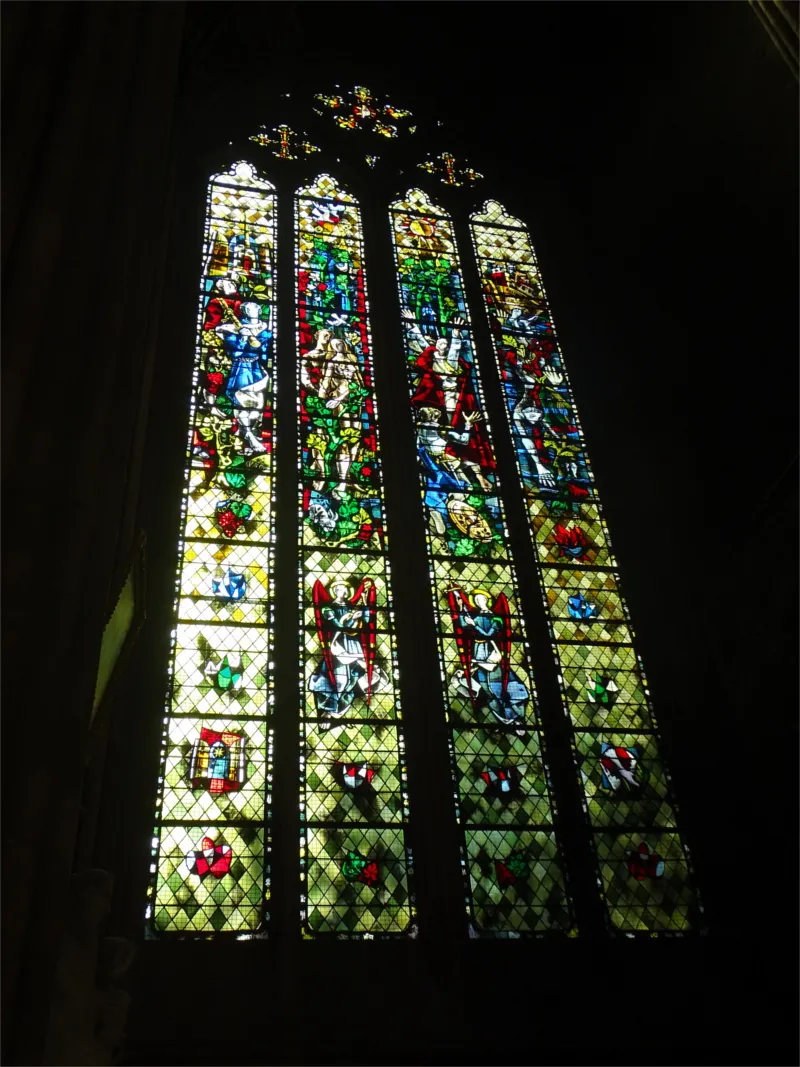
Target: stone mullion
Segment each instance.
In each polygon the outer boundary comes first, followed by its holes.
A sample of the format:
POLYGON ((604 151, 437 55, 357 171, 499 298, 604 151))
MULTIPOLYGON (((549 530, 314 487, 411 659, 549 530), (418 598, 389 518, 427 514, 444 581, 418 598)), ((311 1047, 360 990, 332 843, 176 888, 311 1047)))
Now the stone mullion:
POLYGON ((393 601, 396 616, 400 684, 405 714, 410 806, 409 835, 415 858, 417 901, 421 937, 425 943, 450 942, 464 933, 463 881, 460 872, 460 835, 454 815, 447 720, 442 700, 437 634, 430 602, 429 569, 422 514, 413 423, 406 399, 405 358, 386 195, 363 199, 365 247, 371 273, 370 285, 375 343, 375 377, 382 422, 383 475, 385 480, 389 551, 394 577, 393 601))
POLYGON ((294 296, 294 183, 279 162, 273 169, 278 172, 277 282, 278 341, 276 359, 275 553, 274 558, 274 682, 275 702, 273 714, 274 759, 272 827, 273 831, 270 938, 279 944, 300 939, 299 825, 297 816, 299 795, 299 755, 298 710, 301 698, 296 666, 299 629, 297 605, 297 575, 298 541, 296 468, 297 442, 296 350, 294 296))

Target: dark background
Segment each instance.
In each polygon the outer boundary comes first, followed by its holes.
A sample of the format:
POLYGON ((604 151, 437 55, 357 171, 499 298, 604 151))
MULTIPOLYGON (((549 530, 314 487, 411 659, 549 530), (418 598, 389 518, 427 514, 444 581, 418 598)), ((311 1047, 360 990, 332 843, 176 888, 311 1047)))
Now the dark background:
MULTIPOLYGON (((81 344, 70 349, 69 334, 82 309, 100 317, 108 293, 117 327, 142 321, 143 298, 162 309, 151 329, 152 364, 122 402, 112 384, 117 413, 141 394, 145 415, 138 446, 134 520, 148 531, 148 617, 112 722, 98 791, 100 814, 87 856, 118 875, 112 930, 136 937, 143 898, 144 849, 156 760, 194 323, 194 297, 206 177, 259 126, 293 118, 321 145, 328 127, 297 108, 315 92, 364 83, 421 118, 396 190, 408 188, 419 150, 449 148, 487 176, 482 186, 463 194, 470 206, 491 194, 529 223, 577 402, 651 688, 708 922, 708 937, 652 942, 474 945, 433 938, 430 945, 143 943, 133 975, 127 1063, 393 1062, 790 1063, 797 1057, 797 84, 746 3, 298 3, 187 3, 182 28, 169 26, 170 54, 158 54, 159 18, 176 21, 179 4, 6 5, 36 11, 39 33, 54 19, 79 43, 95 8, 104 9, 105 30, 83 54, 101 73, 126 56, 162 123, 160 141, 129 132, 138 97, 92 102, 95 141, 55 138, 41 94, 66 88, 53 65, 38 92, 4 97, 5 169, 22 128, 38 130, 36 166, 92 143, 98 160, 123 160, 139 232, 87 223, 88 240, 62 252, 64 270, 86 271, 82 302, 53 286, 47 294, 64 342, 37 348, 36 374, 55 369, 67 346, 76 368, 58 402, 95 406, 92 370, 124 358, 92 328, 80 327, 81 344), (130 9, 136 9, 141 43, 130 40, 130 9)), ((30 461, 31 416, 31 368, 22 321, 37 322, 35 288, 12 259, 6 287, 29 304, 5 303, 20 332, 5 348, 4 433, 17 464, 4 459, 6 603, 20 595, 31 534, 9 525, 9 496, 45 482, 71 433, 88 454, 111 443, 88 418, 39 417, 30 461)), ((102 477, 86 479, 68 460, 63 475, 77 481, 81 506, 72 531, 103 531, 109 501, 102 477)), ((77 543, 60 561, 53 530, 41 543, 50 571, 90 564, 77 543)), ((4 174, 12 220, 25 219, 21 175, 4 174)), ((97 623, 71 646, 90 674, 97 623)), ((32 663, 20 635, 7 644, 6 665, 32 663)), ((55 197, 48 222, 57 228, 75 204, 55 197)), ((14 57, 17 87, 33 77, 21 52, 14 57)), ((247 156, 269 170, 269 157, 251 144, 247 156)), ((59 515, 68 525, 75 500, 67 494, 59 515)), ((25 820, 24 802, 14 793, 11 816, 25 820)), ((381 398, 383 422, 403 421, 381 398)), ((342 178, 352 173, 343 148, 342 178)), ((42 610, 26 605, 30 624, 42 610)))

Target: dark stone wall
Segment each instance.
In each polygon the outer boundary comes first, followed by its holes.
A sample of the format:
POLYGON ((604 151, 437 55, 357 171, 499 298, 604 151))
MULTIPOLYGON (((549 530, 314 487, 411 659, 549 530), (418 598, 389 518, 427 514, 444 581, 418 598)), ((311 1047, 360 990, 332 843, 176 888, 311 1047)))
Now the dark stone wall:
POLYGON ((3 1033, 6 1063, 41 1063, 55 957, 59 949, 78 826, 89 739, 89 723, 102 629, 120 588, 137 533, 142 459, 158 324, 172 178, 170 142, 184 5, 135 3, 9 3, 2 12, 3 166, 3 357, 2 428, 4 629, 3 734, 18 750, 3 772, 4 891, 3 896, 3 1033))

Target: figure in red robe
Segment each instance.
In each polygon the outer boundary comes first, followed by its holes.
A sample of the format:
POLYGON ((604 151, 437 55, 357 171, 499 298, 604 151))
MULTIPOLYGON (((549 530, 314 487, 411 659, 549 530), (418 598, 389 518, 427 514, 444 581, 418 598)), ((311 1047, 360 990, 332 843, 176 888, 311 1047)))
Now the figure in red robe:
POLYGON ((242 300, 238 298, 238 292, 236 284, 230 278, 221 278, 216 281, 214 287, 214 293, 205 308, 204 330, 209 331, 225 323, 236 323, 239 318, 239 310, 242 305, 242 300))
POLYGON ((309 681, 309 690, 313 692, 318 714, 339 718, 347 712, 359 691, 364 696, 368 707, 373 693, 387 687, 389 679, 375 662, 376 646, 376 591, 372 578, 363 578, 353 595, 345 582, 335 581, 332 588, 333 598, 319 579, 315 581, 312 594, 317 633, 324 656, 309 681))
POLYGON ((468 595, 459 586, 454 586, 447 593, 462 669, 454 674, 452 681, 458 693, 469 697, 475 709, 480 698, 500 724, 518 726, 524 721, 525 709, 529 696, 528 688, 510 666, 512 635, 509 605, 506 595, 502 592, 496 596, 490 610, 491 595, 487 590, 475 589, 472 594, 473 606, 468 595))
MULTIPOLYGON (((413 321, 412 312, 407 309, 403 312, 411 339, 419 352, 415 363, 421 375, 410 403, 418 413, 436 411, 442 412, 439 422, 447 437, 446 454, 464 462, 472 469, 482 472, 479 481, 484 490, 492 489, 486 476, 495 468, 493 452, 484 427, 478 423, 482 416, 473 383, 473 366, 461 353, 462 341, 460 333, 463 320, 454 316, 451 341, 443 336, 431 344, 413 321)), ((431 419, 427 416, 418 420, 418 426, 430 425, 431 419)), ((426 443, 420 440, 418 430, 418 448, 426 448, 426 443)))

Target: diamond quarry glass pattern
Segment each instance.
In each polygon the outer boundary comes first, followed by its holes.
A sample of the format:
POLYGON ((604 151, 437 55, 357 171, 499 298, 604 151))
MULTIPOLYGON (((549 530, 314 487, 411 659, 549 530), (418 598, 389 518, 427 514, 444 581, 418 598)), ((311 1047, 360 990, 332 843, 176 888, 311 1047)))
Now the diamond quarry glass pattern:
POLYGON ((680 838, 645 675, 633 643, 633 633, 585 447, 584 437, 527 229, 521 221, 508 215, 499 202, 491 200, 471 216, 471 229, 495 351, 557 661, 564 706, 574 731, 574 745, 595 845, 608 916, 613 927, 628 934, 685 931, 700 924, 700 907, 692 890, 686 849, 680 838))
POLYGON ((247 936, 263 927, 269 882, 269 810, 272 774, 272 620, 274 405, 273 347, 275 338, 275 188, 242 160, 209 180, 185 480, 183 496, 169 688, 163 736, 146 918, 149 933, 208 937, 224 933, 247 936))
POLYGON ((463 859, 468 917, 473 936, 517 936, 573 928, 562 864, 553 829, 553 806, 536 714, 536 701, 525 629, 501 503, 491 431, 487 419, 452 224, 448 215, 417 188, 390 206, 401 309, 409 399, 415 429, 420 486, 426 530, 445 701, 451 729, 451 757, 457 812, 463 832, 463 859))
MULTIPOLYGON (((241 161, 209 179, 166 712, 164 717, 146 913, 147 936, 261 937, 269 919, 273 680, 273 629, 276 282, 276 192, 249 162, 241 161)), ((330 174, 320 174, 294 200, 300 561, 298 579, 300 854, 300 910, 304 937, 352 938, 416 936, 405 753, 360 205, 330 174)), ((527 638, 452 220, 418 188, 390 206, 410 410, 412 415, 462 858, 469 935, 508 937, 576 931, 561 855, 527 638)), ((470 217, 471 230, 578 774, 610 928, 631 936, 686 932, 703 924, 649 693, 575 404, 526 226, 492 199, 470 217)), ((344 130, 392 138, 415 131, 413 115, 358 85, 350 92, 315 96, 315 109, 344 130)), ((252 152, 295 161, 319 151, 302 133, 282 125, 256 132, 252 152)), ((447 186, 465 186, 484 177, 449 152, 416 163, 447 186)))
POLYGON ((414 907, 409 884, 413 866, 404 835, 407 816, 406 773, 387 542, 360 207, 353 197, 325 173, 296 196, 296 289, 298 369, 300 573, 301 817, 302 920, 306 936, 377 937, 415 934, 414 907))

